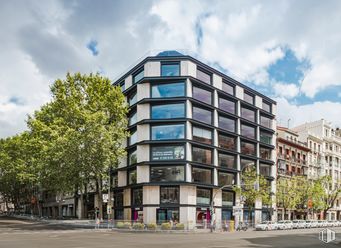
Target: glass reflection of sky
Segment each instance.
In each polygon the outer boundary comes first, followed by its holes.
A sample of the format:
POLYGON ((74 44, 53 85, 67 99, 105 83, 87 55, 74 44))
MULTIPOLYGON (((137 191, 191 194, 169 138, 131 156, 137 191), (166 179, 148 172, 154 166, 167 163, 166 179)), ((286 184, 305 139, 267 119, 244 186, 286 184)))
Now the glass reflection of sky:
POLYGON ((178 83, 164 84, 156 85, 152 86, 152 96, 153 98, 168 97, 176 97, 185 96, 185 84, 184 82, 180 82, 178 83))

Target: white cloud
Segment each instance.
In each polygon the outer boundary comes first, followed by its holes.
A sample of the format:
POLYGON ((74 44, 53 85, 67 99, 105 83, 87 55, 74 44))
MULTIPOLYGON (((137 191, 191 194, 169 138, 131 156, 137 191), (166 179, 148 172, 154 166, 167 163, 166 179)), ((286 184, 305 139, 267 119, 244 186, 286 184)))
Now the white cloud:
POLYGON ((274 91, 276 96, 284 97, 290 99, 296 97, 299 93, 299 88, 297 85, 293 84, 286 84, 277 82, 273 84, 274 91))
POLYGON ((294 127, 303 123, 309 122, 321 119, 325 119, 332 122, 333 125, 336 126, 341 127, 341 121, 340 117, 341 111, 341 103, 329 102, 331 101, 316 102, 309 104, 299 106, 294 104, 289 103, 285 98, 277 98, 277 113, 278 113, 277 120, 277 125, 287 126, 288 119, 290 119, 290 127, 294 127))
MULTIPOLYGON (((253 81, 263 88, 272 85, 268 72, 269 67, 284 56, 284 48, 291 48, 299 60, 307 59, 311 66, 305 73, 305 77, 300 86, 288 85, 284 89, 282 84, 274 86, 278 96, 294 99, 300 93, 312 97, 327 87, 341 85, 341 74, 338 69, 341 56, 341 34, 338 30, 341 22, 341 1, 256 1, 197 1, 155 0, 103 1, 99 4, 92 0, 74 1, 39 1, 33 0, 22 2, 2 1, 0 11, 0 38, 1 48, 0 65, 1 69, 0 78, 0 138, 24 130, 26 114, 31 112, 49 99, 49 86, 54 79, 65 76, 66 71, 80 71, 84 73, 101 71, 110 78, 115 78, 149 50, 168 49, 187 49, 200 55, 201 59, 212 64, 217 64, 227 70, 229 75, 240 81, 253 81), (91 39, 98 41, 99 56, 93 56, 86 46, 91 39), (8 101, 15 97, 25 104, 15 104, 8 101)), ((294 109, 298 116, 300 111, 306 111, 305 107, 296 106, 284 101, 278 103, 280 110, 282 103, 288 109, 294 109)), ((327 119, 341 109, 327 108, 323 113, 327 119)), ((329 103, 334 107, 340 107, 336 104, 329 103)), ((324 103, 320 106, 330 106, 324 103)), ((314 118, 320 118, 316 113, 314 118)))

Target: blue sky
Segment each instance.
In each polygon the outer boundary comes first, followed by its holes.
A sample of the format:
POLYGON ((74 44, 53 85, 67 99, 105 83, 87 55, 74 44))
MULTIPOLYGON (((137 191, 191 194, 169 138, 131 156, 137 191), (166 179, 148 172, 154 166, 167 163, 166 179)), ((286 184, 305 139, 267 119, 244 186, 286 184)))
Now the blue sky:
POLYGON ((292 126, 305 122, 323 118, 332 122, 334 126, 341 126, 341 55, 341 37, 340 33, 341 19, 341 1, 333 0, 328 1, 308 0, 297 1, 289 0, 268 1, 246 0, 189 0, 185 1, 175 0, 103 0, 99 1, 85 0, 48 0, 44 1, 34 0, 23 1, 15 0, 0 2, 0 44, 2 48, 0 59, 0 137, 5 137, 26 129, 25 121, 28 115, 50 100, 49 86, 56 78, 64 78, 67 72, 99 72, 114 80, 143 57, 164 50, 185 50, 197 55, 200 60, 213 66, 239 81, 277 100, 278 124, 285 125, 290 117, 292 126))

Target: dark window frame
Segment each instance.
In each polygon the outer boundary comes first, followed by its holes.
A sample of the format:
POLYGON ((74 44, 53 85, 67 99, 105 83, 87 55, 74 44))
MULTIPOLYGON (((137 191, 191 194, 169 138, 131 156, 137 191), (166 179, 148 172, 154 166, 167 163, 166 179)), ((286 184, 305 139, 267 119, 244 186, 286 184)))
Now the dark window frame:
POLYGON ((208 104, 213 106, 214 100, 214 91, 211 91, 213 90, 198 84, 192 82, 192 97, 193 99, 203 103, 208 104), (204 90, 211 93, 211 99, 210 103, 207 103, 194 97, 193 91, 194 93, 194 88, 196 88, 204 90))
POLYGON ((172 81, 159 81, 154 83, 152 82, 151 81, 149 93, 151 99, 160 99, 167 98, 165 99, 183 98, 187 96, 187 81, 185 80, 176 80, 172 81), (153 97, 153 87, 156 87, 160 85, 167 85, 178 84, 181 83, 184 85, 184 94, 181 96, 177 96, 163 97, 165 96, 157 97, 153 97))
POLYGON ((159 200, 160 198, 159 204, 163 206, 168 205, 180 205, 180 186, 168 185, 161 185, 160 187, 160 191, 159 200), (162 203, 161 200, 162 196, 161 198, 162 193, 161 195, 162 188, 173 188, 178 190, 178 203, 162 203))
POLYGON ((214 149, 200 146, 198 145, 193 145, 191 146, 192 162, 202 164, 209 165, 213 165, 214 157, 214 149), (204 150, 209 150, 211 153, 211 159, 210 163, 206 163, 195 161, 194 160, 193 152, 193 148, 198 148, 204 150))
POLYGON ((209 125, 213 126, 214 118, 214 110, 211 109, 204 106, 203 106, 196 104, 192 104, 192 119, 201 123, 209 124, 209 125), (210 111, 211 113, 211 122, 209 123, 207 123, 201 120, 195 119, 193 115, 194 111, 193 112, 194 108, 202 109, 203 110, 210 111))
POLYGON ((159 161, 157 162, 162 161, 185 161, 186 159, 187 153, 186 144, 184 143, 175 144, 171 143, 172 144, 156 144, 150 145, 150 161, 159 161), (160 147, 168 147, 171 146, 175 146, 173 147, 182 146, 184 149, 184 159, 180 159, 164 160, 153 160, 152 152, 153 148, 160 147))
POLYGON ((249 104, 254 105, 255 105, 255 99, 256 95, 251 93, 252 92, 247 91, 246 92, 244 88, 243 99, 243 101, 249 104), (245 97, 245 94, 253 98, 253 99, 252 103, 251 103, 247 101, 246 102, 244 95, 245 97))
POLYGON ((206 84, 211 85, 212 85, 213 77, 213 73, 199 66, 197 66, 196 71, 196 79, 206 84), (202 80, 198 77, 197 71, 199 71, 208 75, 209 77, 210 75, 210 81, 209 83, 202 80))
POLYGON ((222 91, 230 95, 231 95, 230 93, 225 91, 223 88, 224 83, 226 85, 228 85, 232 87, 233 94, 232 95, 233 96, 235 96, 236 89, 236 85, 232 84, 233 83, 228 82, 225 80, 223 80, 222 83, 222 91))
POLYGON ((167 141, 172 140, 185 140, 187 136, 187 127, 186 122, 177 122, 175 123, 170 123, 154 124, 149 126, 150 137, 149 138, 150 141, 160 141, 169 140, 167 141), (161 140, 155 139, 157 140, 152 139, 153 134, 152 133, 152 128, 156 126, 172 126, 175 125, 183 125, 184 127, 184 137, 179 139, 159 139, 161 140))
POLYGON ((170 183, 175 182, 177 183, 182 182, 186 182, 186 165, 182 164, 181 166, 181 164, 171 165, 163 165, 159 164, 161 165, 150 165, 149 176, 150 181, 149 179, 149 181, 153 183, 170 183), (183 180, 175 181, 152 181, 152 168, 157 168, 159 167, 163 167, 167 168, 172 167, 182 167, 184 171, 183 180))
POLYGON ((132 75, 132 81, 133 81, 132 83, 133 85, 138 83, 139 82, 145 77, 144 73, 145 69, 144 71, 144 66, 142 66, 142 67, 136 70, 132 75), (135 81, 135 77, 141 73, 142 71, 143 73, 143 74, 142 78, 137 81, 135 81))
POLYGON ((205 144, 213 145, 214 143, 214 130, 210 129, 206 127, 202 127, 198 125, 192 124, 192 140, 196 142, 199 142, 205 144), (194 128, 197 128, 205 130, 210 132, 211 134, 211 142, 209 143, 207 143, 200 141, 194 139, 194 128))
POLYGON ((182 119, 186 118, 187 109, 187 105, 185 101, 176 101, 174 102, 158 103, 150 104, 150 117, 148 117, 152 120, 158 120, 175 119, 182 119), (152 115, 152 111, 154 106, 162 106, 169 105, 173 105, 175 104, 183 104, 184 106, 184 116, 182 117, 163 118, 159 119, 153 119, 152 115))

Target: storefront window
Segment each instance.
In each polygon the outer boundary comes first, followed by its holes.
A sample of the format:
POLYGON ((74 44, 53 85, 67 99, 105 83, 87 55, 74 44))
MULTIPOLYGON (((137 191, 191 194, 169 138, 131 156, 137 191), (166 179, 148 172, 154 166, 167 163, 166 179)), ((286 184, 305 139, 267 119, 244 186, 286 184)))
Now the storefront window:
POLYGON ((197 205, 203 204, 208 205, 210 204, 211 196, 211 191, 212 190, 208 189, 197 188, 197 205))
POLYGON ((185 149, 183 145, 177 145, 175 146, 153 146, 152 148, 151 157, 153 161, 166 160, 180 160, 184 159, 185 153, 185 149))
POLYGON ((235 157, 234 155, 230 155, 222 153, 219 153, 218 156, 218 160, 219 166, 224 167, 236 169, 235 157))
POLYGON ((154 166, 149 170, 151 170, 150 179, 151 182, 165 182, 180 181, 184 181, 185 177, 184 176, 184 166, 168 166, 164 167, 158 166, 154 166))
POLYGON ((226 136, 228 135, 219 134, 218 137, 219 147, 231 150, 235 150, 236 145, 235 141, 236 142, 234 137, 226 136))
POLYGON ((160 204, 179 204, 179 187, 163 186, 161 186, 160 189, 160 204))
POLYGON ((178 82, 176 83, 170 83, 164 84, 152 85, 152 98, 161 98, 180 97, 185 96, 185 82, 178 82))
POLYGON ((151 109, 152 115, 152 119, 165 119, 184 118, 185 116, 185 104, 183 103, 176 103, 178 104, 174 104, 156 105, 152 106, 152 111, 151 109))
POLYGON ((235 102, 224 98, 219 98, 219 108, 223 110, 224 111, 235 114, 235 102))
POLYGON ((192 95, 194 99, 204 102, 208 104, 212 104, 212 92, 209 91, 199 87, 193 86, 193 91, 192 95))
POLYGON ((177 124, 173 125, 166 125, 156 126, 152 126, 152 140, 166 140, 179 139, 183 139, 184 137, 184 132, 185 128, 184 124, 177 124))
POLYGON ((196 141, 203 143, 210 144, 212 144, 212 131, 210 130, 197 127, 193 126, 193 140, 196 141))
POLYGON ((194 106, 193 107, 192 118, 195 120, 208 124, 212 124, 212 112, 209 110, 204 109, 194 106))
POLYGON ((171 219, 174 223, 175 222, 179 223, 179 209, 177 208, 159 208, 161 209, 157 209, 157 222, 159 225, 163 223, 170 222, 171 219))
POLYGON ((192 161, 195 162, 203 163, 207 164, 211 164, 212 162, 212 150, 208 149, 201 148, 193 146, 192 149, 192 161))
POLYGON ((226 118, 228 117, 219 116, 219 128, 232 132, 235 132, 235 121, 234 119, 226 118))
POLYGON ((211 169, 197 168, 199 167, 192 167, 192 182, 199 183, 207 184, 211 184, 212 182, 212 173, 211 169))

